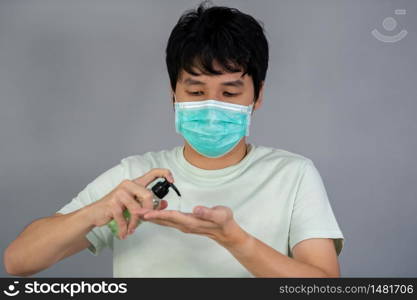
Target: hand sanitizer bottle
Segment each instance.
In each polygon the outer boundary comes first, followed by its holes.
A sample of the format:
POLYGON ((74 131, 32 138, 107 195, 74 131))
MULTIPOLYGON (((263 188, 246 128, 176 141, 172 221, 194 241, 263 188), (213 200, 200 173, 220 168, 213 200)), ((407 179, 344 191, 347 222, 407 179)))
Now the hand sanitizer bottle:
MULTIPOLYGON (((153 204, 153 208, 156 209, 159 205, 162 199, 168 194, 170 186, 171 187, 172 187, 180 198, 181 194, 173 183, 171 183, 165 179, 164 181, 157 182, 151 189, 154 195, 153 204)), ((111 220, 107 225, 110 229, 114 236, 115 236, 119 239, 120 239, 118 235, 118 226, 115 220, 111 220)), ((127 208, 123 213, 124 216, 127 221, 129 221, 131 216, 127 208)), ((138 225, 139 227, 142 222, 139 218, 137 227, 138 225)))

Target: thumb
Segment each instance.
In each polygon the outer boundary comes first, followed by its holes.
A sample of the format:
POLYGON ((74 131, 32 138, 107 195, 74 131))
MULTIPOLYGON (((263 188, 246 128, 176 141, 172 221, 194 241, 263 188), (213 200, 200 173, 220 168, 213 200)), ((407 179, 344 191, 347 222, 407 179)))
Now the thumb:
POLYGON ((207 220, 213 220, 213 213, 211 209, 203 206, 195 206, 193 210, 193 214, 199 218, 207 220))
POLYGON ((168 202, 165 200, 161 200, 159 207, 156 209, 161 210, 162 210, 168 207, 168 202))
POLYGON ((232 218, 233 218, 233 214, 230 208, 229 207, 221 206, 215 206, 212 208, 210 208, 202 206, 196 206, 193 210, 193 214, 198 217, 215 223, 218 224, 223 224, 232 218))

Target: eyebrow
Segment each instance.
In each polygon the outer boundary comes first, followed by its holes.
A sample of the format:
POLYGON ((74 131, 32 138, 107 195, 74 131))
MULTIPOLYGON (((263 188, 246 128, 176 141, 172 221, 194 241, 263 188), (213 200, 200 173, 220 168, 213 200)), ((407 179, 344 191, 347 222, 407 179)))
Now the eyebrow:
MULTIPOLYGON (((239 79, 238 80, 232 81, 222 82, 221 85, 225 86, 229 86, 240 87, 244 85, 243 81, 239 79)), ((189 85, 205 85, 205 83, 201 81, 190 78, 186 78, 184 81, 184 84, 189 85)))
POLYGON ((243 81, 238 79, 239 80, 225 82, 221 83, 221 85, 228 86, 240 87, 244 85, 243 81))

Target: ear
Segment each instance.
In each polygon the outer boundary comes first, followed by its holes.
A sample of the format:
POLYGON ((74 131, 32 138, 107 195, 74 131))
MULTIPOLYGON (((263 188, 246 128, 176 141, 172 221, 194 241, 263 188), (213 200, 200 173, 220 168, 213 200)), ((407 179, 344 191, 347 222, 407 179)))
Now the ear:
POLYGON ((261 82, 261 87, 259 93, 259 95, 254 105, 253 110, 254 111, 258 109, 262 106, 264 93, 264 81, 261 82))

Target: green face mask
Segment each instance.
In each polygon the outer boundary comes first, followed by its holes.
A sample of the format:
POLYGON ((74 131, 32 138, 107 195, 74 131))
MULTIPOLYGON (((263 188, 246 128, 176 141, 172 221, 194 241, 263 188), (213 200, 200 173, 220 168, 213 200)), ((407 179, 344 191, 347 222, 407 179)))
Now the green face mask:
POLYGON ((223 156, 232 150, 244 136, 248 136, 251 115, 253 104, 247 106, 209 99, 211 100, 183 102, 175 102, 175 120, 176 132, 182 135, 195 151, 209 158, 215 158, 223 156))

